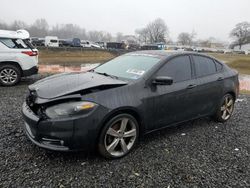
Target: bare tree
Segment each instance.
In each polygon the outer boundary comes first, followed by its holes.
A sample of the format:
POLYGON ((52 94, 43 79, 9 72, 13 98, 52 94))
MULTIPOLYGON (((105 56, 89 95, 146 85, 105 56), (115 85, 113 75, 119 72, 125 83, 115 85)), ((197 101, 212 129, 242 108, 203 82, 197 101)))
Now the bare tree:
POLYGON ((87 37, 85 29, 82 28, 77 25, 71 24, 64 24, 58 25, 58 24, 55 26, 53 26, 49 33, 50 35, 54 35, 57 36, 62 39, 77 38, 86 39, 87 37))
POLYGON ((250 23, 248 22, 242 22, 237 24, 236 24, 235 28, 231 31, 230 35, 231 37, 236 39, 237 41, 236 43, 238 44, 240 49, 241 49, 241 46, 247 42, 248 42, 248 41, 250 37, 250 23))
POLYGON ((112 39, 112 35, 110 33, 102 31, 97 31, 93 30, 95 31, 89 31, 88 34, 88 38, 90 41, 97 42, 101 41, 102 42, 106 42, 111 40, 112 39))
POLYGON ((48 35, 52 35, 57 36, 61 39, 67 39, 78 38, 95 42, 99 41, 103 42, 107 42, 112 40, 113 37, 112 37, 111 33, 103 31, 97 31, 93 30, 93 31, 86 32, 86 30, 77 25, 69 23, 67 24, 58 24, 51 27, 49 27, 49 25, 45 19, 37 19, 33 24, 29 25, 22 21, 17 20, 13 22, 9 25, 0 20, 0 29, 9 30, 27 29, 30 33, 32 37, 44 37, 48 35))
POLYGON ((163 19, 159 18, 157 19, 152 22, 148 24, 147 28, 149 36, 149 39, 151 43, 164 42, 165 42, 165 39, 168 34, 168 29, 166 24, 163 19))
POLYGON ((161 42, 165 42, 167 37, 168 37, 168 28, 166 24, 163 19, 159 18, 158 18, 152 22, 149 23, 145 28, 139 29, 138 29, 135 31, 138 36, 139 40, 144 42, 145 43, 149 43, 147 42, 154 43, 161 42))
POLYGON ((104 42, 108 42, 112 40, 112 36, 111 33, 107 32, 101 31, 102 34, 100 40, 98 41, 104 42))
POLYGON ((0 29, 6 30, 9 29, 8 25, 5 23, 1 21, 0 22, 0 29))
POLYGON ((178 42, 182 44, 183 45, 191 45, 193 43, 193 39, 195 35, 196 34, 190 33, 192 34, 185 32, 183 32, 179 34, 178 37, 178 42))
POLYGON ((91 41, 101 41, 100 38, 101 38, 100 33, 99 31, 89 31, 88 34, 88 39, 91 41))
POLYGON ((31 36, 44 37, 48 34, 49 29, 49 25, 45 19, 37 19, 31 26, 29 29, 29 30, 31 34, 31 36))
POLYGON ((139 41, 139 42, 144 43, 145 43, 145 44, 149 42, 149 34, 147 28, 142 28, 144 29, 139 29, 135 30, 135 32, 139 41))
POLYGON ((123 38, 123 33, 119 32, 116 34, 116 42, 122 42, 123 38))
POLYGON ((27 29, 30 27, 24 22, 19 20, 15 20, 9 27, 10 30, 16 30, 23 29, 27 29))

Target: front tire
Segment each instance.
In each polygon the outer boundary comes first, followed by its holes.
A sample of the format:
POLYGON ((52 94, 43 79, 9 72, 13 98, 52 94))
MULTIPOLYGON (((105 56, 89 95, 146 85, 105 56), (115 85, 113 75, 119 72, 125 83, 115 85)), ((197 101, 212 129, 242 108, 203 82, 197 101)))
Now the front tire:
POLYGON ((1 66, 0 67, 0 85, 5 86, 13 86, 20 82, 21 78, 21 71, 17 66, 10 64, 5 64, 1 66))
POLYGON ((119 114, 114 117, 107 122, 101 132, 98 143, 98 148, 99 152, 102 156, 106 158, 113 159, 124 157, 126 155, 133 149, 137 142, 139 134, 139 126, 137 120, 132 116, 128 114, 119 114))
POLYGON ((216 112, 214 116, 214 119, 219 122, 223 122, 222 123, 227 121, 228 120, 229 120, 232 115, 234 108, 235 99, 234 98, 231 94, 228 94, 224 95, 216 112))

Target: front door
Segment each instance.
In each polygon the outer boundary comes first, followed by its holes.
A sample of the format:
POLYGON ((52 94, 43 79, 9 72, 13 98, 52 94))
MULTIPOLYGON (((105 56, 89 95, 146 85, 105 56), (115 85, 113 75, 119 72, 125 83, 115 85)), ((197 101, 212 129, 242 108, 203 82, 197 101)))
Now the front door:
POLYGON ((193 102, 197 96, 196 88, 197 84, 196 79, 194 79, 190 58, 188 55, 182 55, 173 58, 167 62, 157 71, 153 77, 154 78, 158 76, 167 76, 173 78, 173 85, 158 85, 150 84, 150 86, 146 88, 148 94, 144 101, 147 117, 144 118, 147 120, 148 130, 153 129, 164 127, 170 124, 187 120, 193 117, 197 112, 192 110, 194 105, 193 102))

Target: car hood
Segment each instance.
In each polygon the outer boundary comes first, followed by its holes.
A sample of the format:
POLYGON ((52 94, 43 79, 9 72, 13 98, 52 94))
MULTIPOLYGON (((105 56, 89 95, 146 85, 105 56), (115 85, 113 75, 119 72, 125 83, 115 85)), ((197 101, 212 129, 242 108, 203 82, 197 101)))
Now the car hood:
POLYGON ((65 73, 54 75, 38 81, 33 84, 29 86, 29 90, 34 91, 36 91, 36 94, 39 98, 50 99, 59 97, 75 93, 80 92, 80 91, 84 93, 83 91, 89 89, 94 88, 98 90, 98 86, 99 87, 103 88, 101 90, 120 86, 128 84, 127 83, 127 82, 109 77, 90 72, 85 72, 87 73, 65 73))

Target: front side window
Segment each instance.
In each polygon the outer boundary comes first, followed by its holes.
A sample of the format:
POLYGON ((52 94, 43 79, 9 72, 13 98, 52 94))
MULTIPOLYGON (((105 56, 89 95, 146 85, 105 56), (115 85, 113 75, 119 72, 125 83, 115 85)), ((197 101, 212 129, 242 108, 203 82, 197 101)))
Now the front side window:
POLYGON ((10 48, 23 49, 29 48, 28 47, 22 39, 14 39, 4 38, 0 38, 0 42, 1 42, 5 45, 10 48))
POLYGON ((139 55, 133 54, 131 55, 124 55, 116 58, 94 69, 95 73, 104 73, 121 78, 127 79, 130 80, 135 80, 140 78, 141 77, 160 61, 160 59, 154 56, 146 55, 139 55))
POLYGON ((172 78, 173 80, 173 82, 178 82, 183 81, 190 80, 192 76, 191 65, 190 59, 189 56, 180 56, 172 59, 168 62, 158 71, 157 75, 160 76, 167 76, 172 78))
POLYGON ((196 72, 197 77, 201 77, 213 74, 217 73, 216 72, 216 68, 215 64, 213 60, 209 58, 201 56, 193 56, 196 72))

